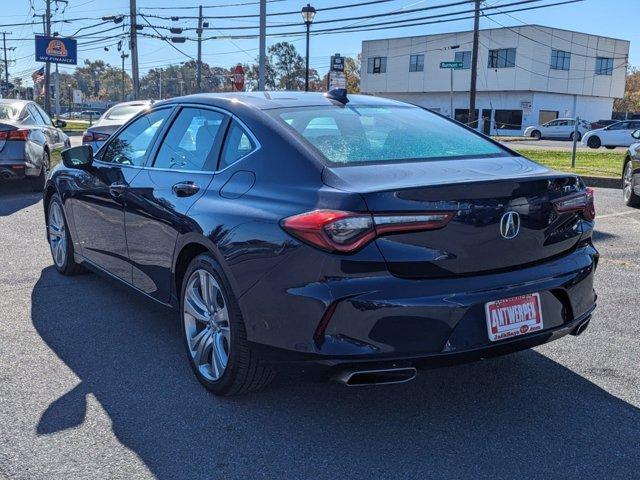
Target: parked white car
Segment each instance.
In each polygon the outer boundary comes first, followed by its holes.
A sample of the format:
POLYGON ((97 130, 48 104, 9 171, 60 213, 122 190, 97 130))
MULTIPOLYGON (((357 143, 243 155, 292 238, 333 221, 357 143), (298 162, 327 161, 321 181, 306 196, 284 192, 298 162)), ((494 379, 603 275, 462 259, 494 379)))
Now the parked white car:
POLYGON ((638 141, 631 135, 635 130, 640 129, 640 120, 625 120, 613 124, 604 128, 593 130, 584 135, 582 139, 582 144, 591 148, 596 149, 602 146, 611 149, 620 146, 625 148, 638 141))
MULTIPOLYGON (((527 127, 524 132, 524 136, 537 139, 546 138, 564 139, 573 140, 575 121, 573 118, 559 118, 541 125, 527 127)), ((580 140, 585 133, 589 131, 589 123, 579 119, 578 128, 578 136, 577 140, 580 140)))

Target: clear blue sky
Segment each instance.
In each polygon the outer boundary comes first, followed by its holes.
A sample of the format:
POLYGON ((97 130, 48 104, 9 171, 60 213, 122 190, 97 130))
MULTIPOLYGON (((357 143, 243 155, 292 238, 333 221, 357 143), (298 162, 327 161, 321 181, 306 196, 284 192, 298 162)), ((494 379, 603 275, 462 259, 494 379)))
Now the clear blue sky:
MULTIPOLYGON (((640 0, 586 0, 579 3, 517 13, 492 17, 501 24, 513 26, 525 23, 533 23, 631 40, 630 64, 640 66, 640 42, 637 15, 640 5, 640 0)), ((361 40, 467 30, 472 28, 472 19, 423 26, 354 33, 328 34, 311 37, 311 65, 323 74, 328 68, 330 54, 337 53, 354 56, 361 50, 361 40)), ((57 23, 54 29, 64 36, 72 34, 80 28, 95 25, 103 15, 128 14, 129 0, 69 0, 67 8, 60 4, 53 19, 84 19, 65 24, 57 23)), ((258 5, 228 6, 230 4, 252 2, 249 0, 138 0, 138 8, 142 13, 166 16, 196 16, 198 10, 164 9, 170 7, 193 7, 199 4, 221 6, 205 9, 205 15, 213 16, 258 14, 258 5)), ((10 77, 21 76, 30 84, 32 72, 41 66, 34 59, 33 35, 42 31, 41 25, 3 26, 1 29, 12 33, 7 36, 7 46, 17 48, 8 55, 13 61, 10 67, 10 77)), ((217 39, 203 42, 203 59, 211 65, 230 66, 240 62, 252 62, 257 55, 258 40, 243 40, 217 39)), ((79 60, 100 58, 117 67, 122 63, 115 46, 119 38, 103 39, 115 35, 123 35, 122 29, 101 33, 101 31, 116 25, 110 24, 84 30, 78 34, 90 36, 79 40, 79 60)), ((455 0, 395 0, 381 4, 317 13, 316 21, 383 13, 450 3, 455 0)), ((140 67, 143 72, 152 68, 190 59, 159 39, 141 38, 139 42, 140 67)), ((4 0, 0 24, 39 22, 32 15, 44 13, 44 0, 4 0)), ((472 5, 461 5, 448 8, 366 20, 354 20, 337 24, 313 25, 315 29, 355 24, 363 24, 467 10, 472 5)), ((268 13, 298 11, 308 1, 272 0, 268 4, 268 13)), ((257 26, 257 18, 207 20, 212 28, 257 26)), ((149 18, 150 23, 159 26, 196 27, 196 19, 181 19, 177 21, 149 18)), ((316 0, 311 3, 317 8, 323 8, 366 1, 362 0, 316 0)), ((268 24, 301 22, 300 14, 269 17, 268 24)), ((210 30, 205 35, 237 35, 243 33, 258 33, 254 30, 210 30)), ((175 45, 186 54, 196 57, 196 42, 175 45)), ((304 36, 288 37, 304 55, 304 36)), ((484 5, 497 7, 517 0, 488 0, 484 5)), ((498 27, 496 23, 488 18, 482 18, 481 28, 498 27)), ((270 30, 275 32, 304 31, 302 26, 270 30)), ((268 39, 268 45, 284 39, 268 39)), ((142 32, 155 33, 148 26, 142 32)), ((541 4, 563 0, 543 0, 541 4)), ((138 23, 145 25, 145 20, 139 19, 138 23)), ((192 37, 196 32, 187 32, 192 37)))

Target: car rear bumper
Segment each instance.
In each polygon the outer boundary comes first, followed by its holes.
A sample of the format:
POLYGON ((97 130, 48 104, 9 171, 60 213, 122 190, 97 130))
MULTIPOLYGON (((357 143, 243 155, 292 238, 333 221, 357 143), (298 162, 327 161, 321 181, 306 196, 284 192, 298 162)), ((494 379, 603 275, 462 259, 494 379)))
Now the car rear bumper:
POLYGON ((425 366, 462 362, 521 350, 560 338, 590 320, 597 298, 593 288, 593 278, 599 255, 591 244, 586 244, 568 254, 541 264, 501 273, 440 279, 409 280, 391 276, 327 280, 327 290, 316 287, 291 289, 288 295, 304 296, 309 307, 300 309, 300 297, 291 302, 291 317, 280 322, 281 335, 273 337, 271 329, 248 332, 249 339, 273 363, 306 365, 331 369, 373 364, 425 366), (484 305, 491 301, 539 292, 542 305, 543 330, 495 342, 489 341, 484 305), (284 337, 289 345, 278 341, 284 337), (308 313, 303 316, 296 314, 303 311, 308 313), (319 310, 317 302, 323 302, 319 310))

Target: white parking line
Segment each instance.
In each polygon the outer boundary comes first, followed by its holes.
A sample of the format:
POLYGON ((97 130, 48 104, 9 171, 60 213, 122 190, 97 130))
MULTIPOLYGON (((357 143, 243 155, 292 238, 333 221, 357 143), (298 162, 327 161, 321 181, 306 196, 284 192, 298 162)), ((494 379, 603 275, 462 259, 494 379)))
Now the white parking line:
POLYGON ((628 211, 620 212, 609 214, 602 215, 598 215, 595 217, 599 220, 607 218, 616 217, 632 214, 637 213, 635 214, 640 214, 640 210, 632 210, 628 211))

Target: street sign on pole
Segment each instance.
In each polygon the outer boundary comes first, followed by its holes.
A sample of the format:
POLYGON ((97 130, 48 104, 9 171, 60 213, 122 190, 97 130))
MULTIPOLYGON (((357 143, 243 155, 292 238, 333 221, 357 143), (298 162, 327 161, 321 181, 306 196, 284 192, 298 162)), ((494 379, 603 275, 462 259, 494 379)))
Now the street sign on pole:
POLYGON ((462 69, 463 67, 463 62, 461 61, 451 61, 447 62, 441 62, 440 65, 440 69, 462 69))
POLYGON ((334 54, 336 55, 331 56, 330 69, 330 71, 337 72, 344 72, 345 65, 344 62, 345 59, 338 53, 334 54))
POLYGON ((234 69, 233 80, 234 78, 234 86, 236 91, 244 91, 245 73, 243 67, 239 63, 234 69))
POLYGON ((464 65, 462 61, 451 61, 447 62, 440 62, 440 69, 450 69, 450 112, 449 117, 453 119, 454 118, 453 99, 453 83, 454 85, 453 72, 454 70, 463 69, 464 65))

